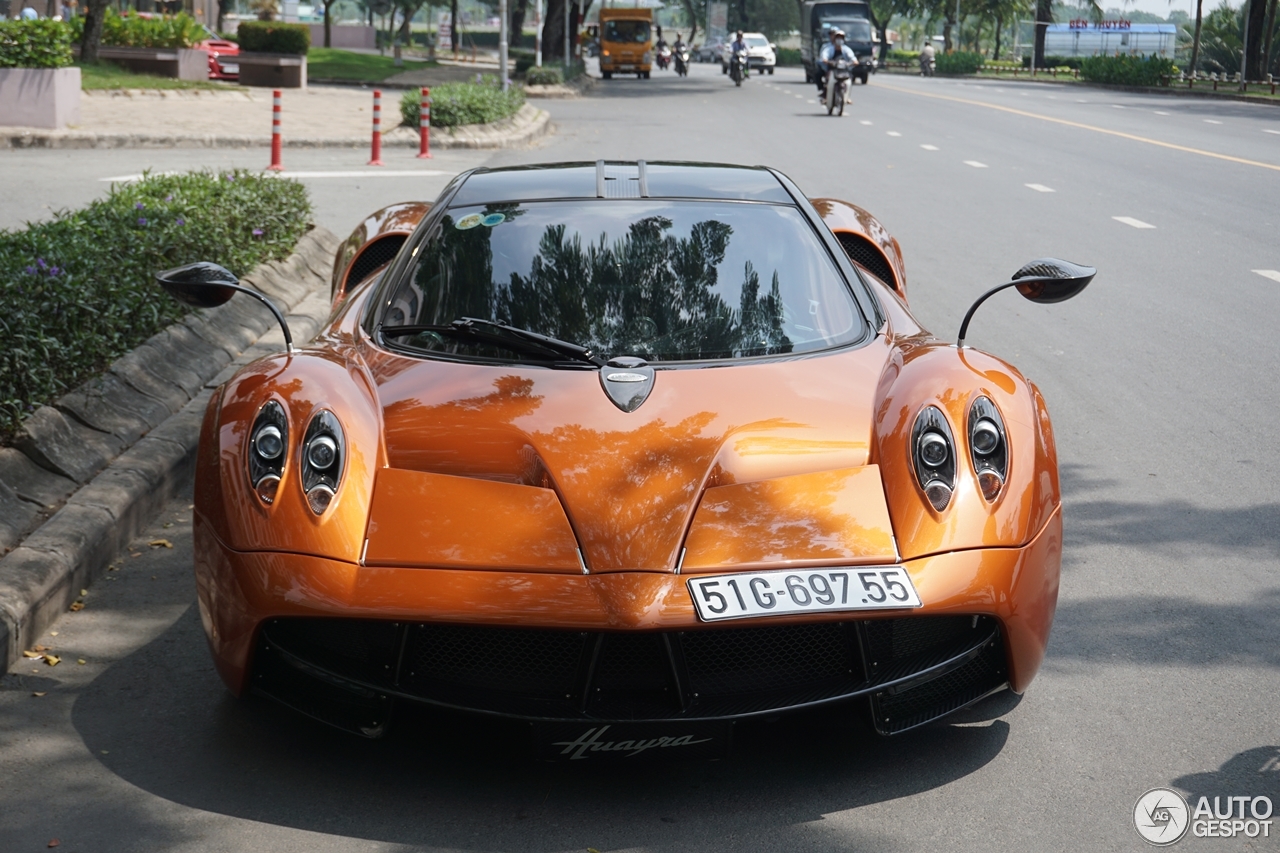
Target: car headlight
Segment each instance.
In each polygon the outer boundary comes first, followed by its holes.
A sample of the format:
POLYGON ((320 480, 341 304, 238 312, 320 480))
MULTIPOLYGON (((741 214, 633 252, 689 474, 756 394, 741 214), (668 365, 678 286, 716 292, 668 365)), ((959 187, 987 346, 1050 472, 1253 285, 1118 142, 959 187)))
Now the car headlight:
POLYGON ((331 411, 323 410, 313 416, 307 428, 301 448, 302 488, 310 508, 317 515, 322 515, 331 504, 341 483, 344 459, 344 438, 342 428, 337 418, 331 411))
POLYGON ((927 406, 917 416, 913 431, 912 444, 913 467, 920 487, 934 509, 940 512, 948 506, 955 489, 956 477, 955 445, 949 425, 943 413, 935 406, 927 406))
POLYGON ((283 408, 277 401, 269 401, 261 407, 251 429, 247 456, 249 483, 263 504, 273 504, 285 468, 288 444, 288 420, 283 408))
POLYGON ((1008 469, 1008 455, 1005 428, 998 409, 990 399, 984 396, 975 399, 970 408, 968 421, 970 454, 974 470, 984 498, 990 502, 998 497, 1007 479, 1008 469))

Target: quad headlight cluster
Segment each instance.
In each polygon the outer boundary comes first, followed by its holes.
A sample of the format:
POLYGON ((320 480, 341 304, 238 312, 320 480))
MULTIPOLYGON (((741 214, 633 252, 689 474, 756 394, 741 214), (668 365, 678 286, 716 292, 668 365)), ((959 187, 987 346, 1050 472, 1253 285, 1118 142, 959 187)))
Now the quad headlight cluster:
MULTIPOLYGON (((940 512, 948 506, 956 488, 957 476, 957 456, 951 427, 942 411, 934 406, 927 406, 917 416, 912 436, 913 467, 920 487, 934 509, 940 512)), ((998 497, 1007 478, 1008 468, 1007 440, 1002 417, 992 401, 984 396, 976 398, 970 407, 968 421, 968 442, 970 460, 984 498, 990 503, 998 497)))
MULTIPOLYGON (((309 507, 317 515, 322 515, 330 505, 340 485, 345 451, 344 435, 338 419, 331 411, 323 410, 314 415, 309 423, 300 448, 301 485, 309 507)), ((270 505, 275 502, 289 455, 289 424, 284 408, 277 402, 269 401, 260 410, 254 422, 249 442, 248 463, 249 482, 262 503, 270 505)))

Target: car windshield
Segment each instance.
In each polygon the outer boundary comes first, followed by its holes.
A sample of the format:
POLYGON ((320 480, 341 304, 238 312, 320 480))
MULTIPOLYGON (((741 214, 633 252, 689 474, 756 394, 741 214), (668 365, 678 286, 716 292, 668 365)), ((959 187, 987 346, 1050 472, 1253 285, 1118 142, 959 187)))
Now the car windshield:
MULTIPOLYGON (((650 361, 707 360, 808 352, 857 341, 865 329, 851 292, 819 238, 798 209, 789 205, 741 202, 599 200, 457 207, 446 211, 435 231, 415 253, 417 260, 389 296, 381 321, 383 327, 441 326, 465 317, 497 322, 583 347, 602 357, 637 356, 650 361)), ((546 356, 502 348, 493 341, 425 330, 388 339, 397 346, 464 357, 546 360, 546 356)))
POLYGON ((748 47, 753 47, 758 48, 763 47, 767 47, 769 44, 768 40, 762 36, 745 36, 744 40, 748 47))
POLYGON ((635 20, 610 20, 605 23, 603 40, 611 42, 640 43, 647 43, 650 38, 650 26, 648 22, 635 20))
POLYGON ((828 37, 826 31, 833 29, 841 29, 846 35, 846 41, 853 42, 868 42, 872 40, 871 28, 869 22, 864 19, 854 19, 852 20, 824 20, 822 26, 824 30, 824 38, 828 37))

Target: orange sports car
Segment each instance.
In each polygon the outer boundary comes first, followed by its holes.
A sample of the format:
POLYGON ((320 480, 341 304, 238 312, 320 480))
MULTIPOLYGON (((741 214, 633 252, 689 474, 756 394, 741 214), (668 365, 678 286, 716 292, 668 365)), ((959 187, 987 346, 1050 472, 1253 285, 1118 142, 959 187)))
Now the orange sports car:
MULTIPOLYGON (((533 722, 544 752, 571 759, 649 752, 688 755, 719 749, 733 721, 841 701, 866 712, 879 733, 903 733, 1001 690, 1025 691, 1043 659, 1057 598, 1062 541, 1058 471, 1051 423, 1039 390, 1003 359, 928 334, 910 315, 900 246, 868 212, 842 201, 809 198, 772 168, 638 161, 479 169, 457 176, 435 202, 396 205, 370 216, 339 249, 333 275, 333 317, 316 340, 249 364, 215 392, 204 419, 197 465, 194 522, 200 614, 219 673, 235 695, 252 689, 335 726, 372 737, 384 732, 396 702, 416 702, 533 722)), ((1093 269, 1044 258, 979 298, 1011 286, 1035 302, 1060 302, 1085 288, 1093 269)), ((159 283, 191 305, 213 306, 241 290, 231 272, 207 262, 160 273, 159 283)))

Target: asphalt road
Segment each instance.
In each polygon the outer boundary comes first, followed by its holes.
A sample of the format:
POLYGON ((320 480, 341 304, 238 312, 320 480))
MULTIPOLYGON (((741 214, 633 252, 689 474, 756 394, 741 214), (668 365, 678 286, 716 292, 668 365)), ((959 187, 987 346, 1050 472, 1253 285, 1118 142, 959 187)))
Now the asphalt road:
MULTIPOLYGON (((810 194, 849 198, 877 214, 905 249, 911 302, 923 323, 951 337, 971 299, 1033 258, 1052 255, 1098 266, 1098 278, 1076 301, 1044 308, 1002 293, 977 313, 969 343, 1011 359, 1042 387, 1055 420, 1064 489, 1066 544, 1060 606, 1045 668, 1021 701, 1004 698, 907 736, 880 741, 835 712, 743 726, 728 762, 587 768, 529 763, 516 730, 428 714, 407 714, 384 742, 358 742, 256 700, 230 700, 210 667, 193 603, 187 499, 175 501, 136 550, 42 641, 62 653, 58 667, 23 666, 0 683, 0 851, 40 851, 56 836, 64 850, 479 851, 1104 851, 1145 849, 1131 822, 1135 800, 1150 787, 1173 786, 1192 797, 1267 795, 1280 807, 1280 493, 1280 367, 1274 327, 1280 312, 1280 109, 1028 83, 997 84, 883 75, 855 89, 845 118, 826 118, 795 70, 753 79, 738 90, 708 65, 689 76, 603 82, 591 98, 549 104, 559 132, 529 151, 445 152, 429 168, 449 173, 473 164, 634 157, 766 163, 783 169, 810 194), (176 547, 146 547, 156 537, 176 547)), ((9 225, 104 192, 103 178, 154 168, 262 163, 266 152, 0 152, 0 223, 9 225)), ((448 177, 310 178, 320 221, 341 234, 369 209, 416 192, 431 198, 448 177)), ((358 152, 288 152, 297 170, 362 171, 358 152)), ((1267 839, 1183 839, 1179 849, 1220 851, 1280 849, 1280 818, 1267 839)), ((401 151, 391 169, 422 167, 401 151)))

